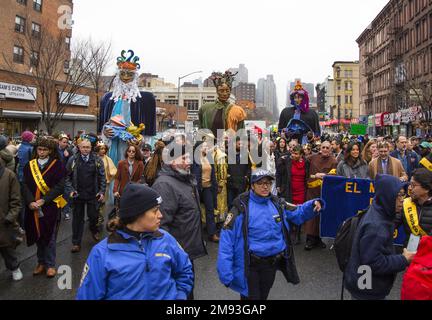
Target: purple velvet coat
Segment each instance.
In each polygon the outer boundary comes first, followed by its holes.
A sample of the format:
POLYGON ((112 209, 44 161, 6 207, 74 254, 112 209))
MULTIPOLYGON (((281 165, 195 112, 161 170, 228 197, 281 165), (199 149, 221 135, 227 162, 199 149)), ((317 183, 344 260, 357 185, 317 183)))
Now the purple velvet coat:
MULTIPOLYGON (((36 201, 36 195, 37 187, 30 169, 30 165, 28 163, 24 168, 24 178, 23 195, 26 206, 25 211, 25 228, 28 247, 36 243, 44 245, 48 245, 53 235, 57 230, 60 214, 60 210, 53 201, 54 199, 63 194, 64 190, 66 171, 65 167, 60 160, 57 160, 55 164, 47 171, 43 177, 50 190, 44 197, 41 193, 41 199, 45 199, 45 205, 41 208, 45 217, 39 218, 39 223, 40 235, 37 229, 35 213, 29 208, 29 204, 36 201)), ((50 166, 53 160, 51 158, 45 169, 46 170, 50 166)))

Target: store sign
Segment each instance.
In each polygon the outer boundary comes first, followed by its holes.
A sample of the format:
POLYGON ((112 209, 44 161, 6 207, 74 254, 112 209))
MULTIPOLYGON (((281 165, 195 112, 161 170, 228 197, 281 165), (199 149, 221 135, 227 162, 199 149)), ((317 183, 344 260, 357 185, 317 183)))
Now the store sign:
POLYGON ((401 110, 401 123, 404 124, 408 124, 408 123, 420 120, 422 116, 422 111, 421 107, 412 107, 408 109, 401 110))
POLYGON ((384 126, 392 126, 393 124, 393 114, 387 113, 383 115, 383 122, 384 126))
POLYGON ((63 93, 59 93, 59 99, 62 104, 72 105, 77 106, 82 106, 89 107, 90 103, 90 97, 86 95, 81 95, 68 93, 66 92, 61 92, 63 93))
POLYGON ((34 87, 28 87, 20 85, 12 84, 8 83, 0 82, 0 94, 4 94, 6 98, 13 99, 25 100, 36 101, 35 97, 37 97, 37 89, 34 87))
POLYGON ((394 113, 393 116, 393 125, 400 125, 401 121, 401 112, 396 112, 398 113, 394 113))
POLYGON ((375 117, 375 123, 376 127, 382 127, 383 125, 383 114, 379 113, 381 114, 376 114, 375 117))

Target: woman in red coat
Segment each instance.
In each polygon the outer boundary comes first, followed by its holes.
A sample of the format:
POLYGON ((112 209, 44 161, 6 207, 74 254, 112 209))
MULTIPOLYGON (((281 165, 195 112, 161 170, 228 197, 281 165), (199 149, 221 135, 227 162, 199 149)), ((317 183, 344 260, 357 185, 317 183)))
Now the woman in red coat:
POLYGON ((130 145, 127 149, 124 156, 126 160, 121 160, 118 165, 116 177, 114 182, 114 186, 113 191, 116 198, 120 197, 125 187, 129 182, 138 183, 140 182, 144 172, 144 166, 141 153, 138 147, 134 145, 130 145))

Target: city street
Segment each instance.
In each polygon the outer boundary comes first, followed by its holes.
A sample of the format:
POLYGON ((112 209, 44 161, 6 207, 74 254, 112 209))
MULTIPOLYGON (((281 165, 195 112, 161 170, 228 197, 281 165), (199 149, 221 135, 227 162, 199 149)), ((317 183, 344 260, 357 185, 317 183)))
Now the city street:
MULTIPOLYGON (((44 276, 33 277, 32 272, 37 262, 35 254, 35 247, 29 249, 24 246, 19 247, 20 256, 23 260, 21 267, 24 274, 24 279, 17 283, 13 282, 8 271, 5 271, 3 263, 0 270, 0 300, 15 300, 19 299, 30 300, 69 300, 74 299, 80 282, 82 269, 89 252, 94 243, 87 228, 84 236, 82 253, 74 254, 70 253, 71 243, 71 221, 62 221, 61 227, 58 238, 57 255, 57 265, 69 265, 73 270, 72 290, 60 290, 57 284, 59 276, 54 279, 48 279, 44 276)), ((297 287, 287 284, 282 274, 278 273, 276 281, 269 298, 273 300, 340 300, 340 292, 342 275, 338 268, 335 257, 333 252, 327 249, 308 252, 303 250, 303 245, 298 245, 296 249, 296 260, 301 282, 297 287)), ((237 294, 226 288, 219 282, 216 269, 217 249, 217 244, 209 243, 207 248, 210 255, 195 261, 196 278, 195 296, 197 300, 235 300, 239 298, 237 294)), ((401 275, 400 274, 388 299, 395 300, 400 300, 401 275)), ((346 292, 345 297, 349 297, 346 292)))

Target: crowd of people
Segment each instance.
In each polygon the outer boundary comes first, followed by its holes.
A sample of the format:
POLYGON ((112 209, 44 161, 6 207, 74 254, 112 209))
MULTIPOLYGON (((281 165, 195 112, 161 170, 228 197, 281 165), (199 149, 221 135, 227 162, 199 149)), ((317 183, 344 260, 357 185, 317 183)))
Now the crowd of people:
POLYGON ((266 138, 260 130, 250 134, 247 139, 226 137, 220 142, 210 133, 195 144, 182 134, 158 140, 153 147, 144 142, 129 145, 120 161, 116 165, 108 155, 109 147, 97 135, 81 133, 74 139, 63 133, 56 137, 38 136, 29 131, 23 132, 19 146, 5 136, 0 136, 0 252, 15 281, 23 279, 16 252, 17 245, 25 239, 28 246, 37 245, 37 262, 33 275, 56 276, 56 240, 61 220, 72 220, 72 253, 80 253, 87 213, 90 231, 96 245, 89 255, 77 299, 193 299, 194 261, 207 255, 206 241, 219 243, 218 271, 221 282, 240 294, 242 299, 267 299, 277 270, 281 270, 289 283, 299 283, 293 256, 293 245, 301 244, 303 232, 305 236, 304 250, 327 248, 319 234, 320 214, 326 205, 320 194, 324 179, 328 174, 347 178, 370 179, 376 182, 377 196, 370 210, 378 212, 363 225, 362 234, 354 238, 354 253, 346 275, 347 287, 356 299, 383 298, 388 295, 396 273, 405 270, 414 257, 414 253, 395 254, 386 236, 391 224, 404 224, 407 234, 413 233, 409 217, 403 214, 403 200, 408 192, 414 204, 421 212, 417 220, 423 235, 432 235, 432 144, 429 139, 356 136, 336 134, 308 135, 308 143, 302 143, 281 133, 273 133, 266 138), (372 293, 360 292, 352 285, 358 279, 355 267, 367 262, 375 266, 378 286, 372 293), (102 240, 104 222, 111 225, 109 237, 102 240), (380 263, 373 259, 377 257, 398 257, 380 263), (113 208, 114 213, 107 222, 106 213, 113 208), (229 144, 236 152, 229 156, 229 144), (388 245, 379 245, 379 240, 388 245))

